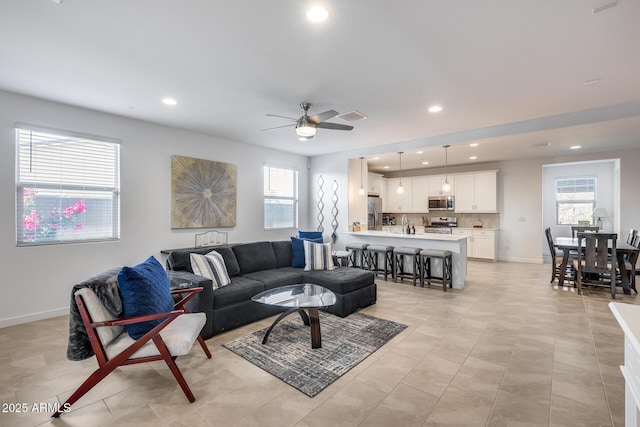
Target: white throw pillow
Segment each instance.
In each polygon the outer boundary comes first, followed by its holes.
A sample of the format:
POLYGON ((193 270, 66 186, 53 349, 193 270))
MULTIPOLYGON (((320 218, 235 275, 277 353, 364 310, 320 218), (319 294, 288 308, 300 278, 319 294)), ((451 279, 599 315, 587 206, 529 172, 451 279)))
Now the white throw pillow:
POLYGON ((223 287, 231 283, 223 257, 217 251, 213 251, 205 255, 190 253, 191 266, 194 274, 205 277, 212 280, 214 290, 220 287, 223 287))
POLYGON ((305 257, 305 264, 304 271, 319 270, 332 270, 335 268, 332 256, 332 243, 316 243, 304 240, 306 241, 303 241, 305 257))

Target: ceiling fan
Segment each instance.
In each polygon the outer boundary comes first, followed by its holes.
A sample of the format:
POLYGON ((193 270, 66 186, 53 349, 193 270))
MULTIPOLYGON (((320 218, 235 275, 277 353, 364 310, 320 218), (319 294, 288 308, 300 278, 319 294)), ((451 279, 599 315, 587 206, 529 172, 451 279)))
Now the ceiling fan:
POLYGON ((265 129, 262 131, 269 131, 287 127, 295 126, 296 133, 302 141, 311 139, 316 133, 317 128, 351 131, 354 126, 332 123, 327 123, 326 121, 340 114, 334 110, 329 110, 312 116, 308 116, 308 112, 313 105, 309 103, 301 103, 300 108, 304 111, 304 115, 297 119, 289 117, 272 114, 266 114, 266 116, 283 118, 295 122, 286 125, 265 129))

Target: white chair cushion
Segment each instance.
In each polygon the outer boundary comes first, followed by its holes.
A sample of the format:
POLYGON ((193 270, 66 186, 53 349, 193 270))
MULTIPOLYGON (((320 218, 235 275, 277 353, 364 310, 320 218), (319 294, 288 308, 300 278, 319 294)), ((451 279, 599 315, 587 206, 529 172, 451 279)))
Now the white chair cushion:
MULTIPOLYGON (((82 296, 85 306, 93 322, 100 322, 118 319, 108 311, 92 289, 85 287, 76 291, 74 295, 78 295, 82 296)), ((110 343, 124 331, 124 326, 115 326, 111 327, 107 326, 97 327, 96 329, 99 340, 104 348, 106 346, 110 343)))
MULTIPOLYGON (((179 356, 188 354, 199 334, 206 322, 206 315, 203 313, 186 313, 179 316, 163 329, 160 334, 172 356, 179 356)), ((114 357, 135 342, 127 333, 122 333, 105 348, 105 350, 109 358, 114 357)), ((129 358, 133 359, 151 356, 156 356, 160 354, 154 342, 150 340, 129 358)))

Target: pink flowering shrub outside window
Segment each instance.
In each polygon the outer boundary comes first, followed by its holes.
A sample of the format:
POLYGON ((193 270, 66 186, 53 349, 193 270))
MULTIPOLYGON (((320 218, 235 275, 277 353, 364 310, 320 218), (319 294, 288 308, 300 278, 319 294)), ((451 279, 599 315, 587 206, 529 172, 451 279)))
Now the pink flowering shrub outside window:
POLYGON ((23 223, 24 240, 32 242, 62 240, 58 235, 58 230, 68 230, 75 231, 82 230, 83 224, 80 217, 87 209, 84 200, 78 200, 73 204, 63 209, 55 206, 44 213, 39 212, 37 208, 37 190, 30 188, 23 188, 23 195, 24 210, 23 223))

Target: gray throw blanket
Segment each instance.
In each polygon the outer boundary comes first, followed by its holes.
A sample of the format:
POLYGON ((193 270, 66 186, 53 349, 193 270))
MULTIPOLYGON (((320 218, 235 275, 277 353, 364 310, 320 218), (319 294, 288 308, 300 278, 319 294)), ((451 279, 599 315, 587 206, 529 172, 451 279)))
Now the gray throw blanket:
MULTIPOLYGON (((106 271, 83 282, 74 286, 71 292, 70 314, 69 321, 69 336, 67 352, 67 359, 74 361, 79 361, 92 357, 94 353, 74 297, 76 291, 85 287, 91 288, 110 313, 114 316, 119 318, 123 317, 123 305, 117 278, 121 268, 117 267, 106 271)), ((169 271, 168 275, 172 290, 196 287, 199 283, 192 281, 193 275, 186 272, 176 271, 169 271)), ((193 299, 187 305, 191 311, 197 311, 197 300, 193 299)))
POLYGON ((67 352, 67 359, 74 361, 79 361, 92 357, 94 353, 76 303, 74 296, 75 292, 81 288, 88 287, 93 290, 109 312, 116 317, 122 317, 123 311, 122 299, 118 285, 117 276, 121 268, 119 267, 110 269, 81 283, 74 286, 71 292, 70 312, 69 323, 69 338, 67 352))

